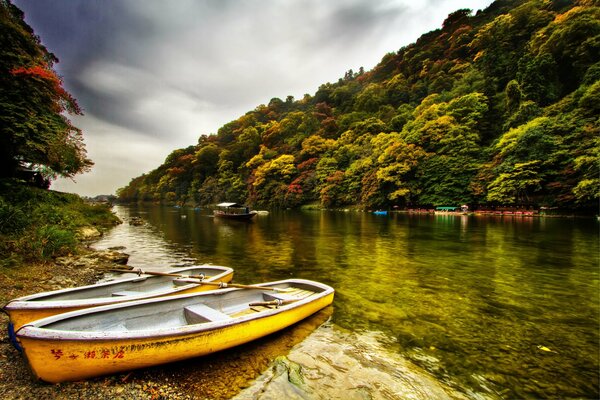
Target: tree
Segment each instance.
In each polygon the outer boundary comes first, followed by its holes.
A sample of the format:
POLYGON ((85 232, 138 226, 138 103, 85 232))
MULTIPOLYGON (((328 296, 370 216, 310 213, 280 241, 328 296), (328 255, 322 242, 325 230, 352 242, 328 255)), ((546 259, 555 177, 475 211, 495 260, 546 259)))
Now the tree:
POLYGON ((414 183, 414 175, 417 167, 421 159, 425 157, 425 152, 419 147, 413 144, 408 144, 404 140, 400 139, 398 134, 393 133, 388 135, 384 134, 380 134, 374 141, 378 140, 387 142, 384 146, 380 146, 383 150, 377 159, 379 167, 376 173, 377 178, 381 183, 382 188, 387 186, 386 194, 390 201, 407 203, 417 195, 415 189, 411 183, 414 183))
POLYGON ((500 174, 488 187, 488 191, 487 200, 501 204, 525 204, 529 203, 531 194, 541 189, 541 184, 542 180, 539 173, 541 162, 538 160, 528 162, 515 164, 513 170, 508 172, 500 174))
POLYGON ((197 170, 204 175, 211 175, 215 173, 217 169, 217 164, 219 160, 220 149, 216 145, 211 143, 199 149, 196 153, 194 162, 197 170))
POLYGON ((288 187, 297 170, 294 164, 294 156, 285 154, 261 164, 254 170, 252 185, 252 196, 258 203, 274 206, 284 206, 288 187))
POLYGON ((14 176, 19 165, 25 165, 41 171, 46 177, 53 178, 58 176, 69 177, 89 170, 93 164, 86 156, 86 152, 81 131, 71 124, 67 114, 83 114, 76 101, 63 87, 62 81, 53 69, 53 64, 59 60, 43 46, 31 28, 24 21, 22 12, 8 1, 1 1, 0 6, 0 124, 3 130, 0 139, 0 176, 14 176))

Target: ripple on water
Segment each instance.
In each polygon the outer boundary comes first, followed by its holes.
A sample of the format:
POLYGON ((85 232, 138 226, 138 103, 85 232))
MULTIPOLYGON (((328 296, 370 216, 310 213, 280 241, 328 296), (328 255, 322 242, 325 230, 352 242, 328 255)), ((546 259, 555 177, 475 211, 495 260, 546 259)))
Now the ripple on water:
POLYGON ((195 260, 189 257, 189 254, 181 250, 181 246, 171 243, 165 239, 158 228, 148 224, 136 225, 132 225, 127 222, 131 217, 127 208, 123 207, 119 207, 115 209, 118 217, 125 222, 114 228, 98 241, 93 244, 93 248, 101 250, 116 247, 124 247, 123 252, 129 254, 129 258, 128 265, 135 267, 151 267, 157 271, 168 270, 174 266, 192 264, 195 260))

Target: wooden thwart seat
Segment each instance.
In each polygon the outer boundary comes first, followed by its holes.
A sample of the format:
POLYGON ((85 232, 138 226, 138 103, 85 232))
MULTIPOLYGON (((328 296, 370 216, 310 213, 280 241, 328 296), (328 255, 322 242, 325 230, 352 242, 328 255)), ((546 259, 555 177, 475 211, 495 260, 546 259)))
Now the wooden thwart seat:
POLYGON ((232 315, 233 319, 234 318, 242 316, 249 315, 264 311, 272 310, 274 306, 253 306, 248 308, 247 308, 237 312, 232 315))
POLYGON ((187 322, 190 324, 219 321, 220 321, 232 318, 230 316, 215 309, 210 307, 203 304, 197 304, 184 307, 184 314, 187 322))
POLYGON ((284 301, 291 300, 299 300, 307 297, 315 293, 307 290, 295 290, 288 293, 279 293, 267 292, 263 293, 263 297, 265 301, 280 300, 284 301))

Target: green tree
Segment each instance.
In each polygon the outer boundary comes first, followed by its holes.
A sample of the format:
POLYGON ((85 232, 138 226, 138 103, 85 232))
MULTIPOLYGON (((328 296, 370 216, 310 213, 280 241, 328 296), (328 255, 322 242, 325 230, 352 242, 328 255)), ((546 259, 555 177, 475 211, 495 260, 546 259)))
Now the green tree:
POLYGON ((286 198, 288 186, 291 182, 297 171, 294 162, 294 156, 285 154, 261 164, 253 171, 252 190, 251 196, 257 203, 272 206, 284 206, 286 198))
POLYGON ((540 176, 539 169, 541 165, 541 161, 536 160, 523 163, 516 163, 510 172, 502 173, 493 181, 489 184, 488 189, 487 200, 491 202, 510 205, 519 204, 526 204, 530 203, 530 196, 541 189, 542 178, 540 176))
POLYGON ((387 199, 393 202, 404 204, 409 203, 416 198, 418 192, 414 184, 416 170, 419 163, 425 156, 425 152, 420 147, 413 144, 409 144, 402 140, 396 132, 389 134, 381 134, 372 140, 379 143, 373 145, 376 149, 376 154, 380 154, 377 158, 377 162, 378 168, 376 172, 376 176, 387 195, 387 199))
POLYGON ((217 145, 213 143, 209 143, 198 150, 195 154, 195 158, 194 162, 196 171, 203 177, 214 175, 218 169, 217 165, 219 160, 219 157, 221 150, 217 145))
POLYGON ((63 88, 62 81, 53 69, 53 64, 59 60, 45 48, 29 26, 23 21, 23 13, 9 1, 1 1, 0 6, 0 124, 2 131, 0 138, 0 176, 13 176, 18 166, 23 163, 41 171, 48 177, 70 177, 90 169, 93 164, 87 157, 81 131, 72 124, 67 115, 82 113, 74 98, 63 88))

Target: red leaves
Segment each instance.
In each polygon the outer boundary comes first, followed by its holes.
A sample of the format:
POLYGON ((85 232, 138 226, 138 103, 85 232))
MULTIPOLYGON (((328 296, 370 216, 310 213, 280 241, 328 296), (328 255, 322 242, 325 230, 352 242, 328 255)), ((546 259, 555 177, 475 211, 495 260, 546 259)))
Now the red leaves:
POLYGON ((55 99, 55 103, 54 108, 56 112, 61 112, 65 110, 77 114, 81 114, 82 112, 75 100, 63 87, 61 78, 50 68, 45 64, 28 67, 17 67, 10 70, 10 74, 16 77, 23 77, 37 79, 47 83, 48 85, 50 96, 55 99))
POLYGON ((288 186, 288 192, 291 193, 298 194, 302 194, 303 192, 301 185, 297 183, 293 183, 288 186))
POLYGON ((167 173, 172 176, 175 176, 180 175, 186 172, 186 169, 185 169, 181 167, 172 167, 167 170, 167 173))
POLYGON ((37 65, 29 68, 23 67, 14 68, 9 72, 14 76, 22 75, 40 78, 44 80, 50 81, 57 84, 60 84, 60 80, 55 73, 51 70, 43 66, 37 65))

